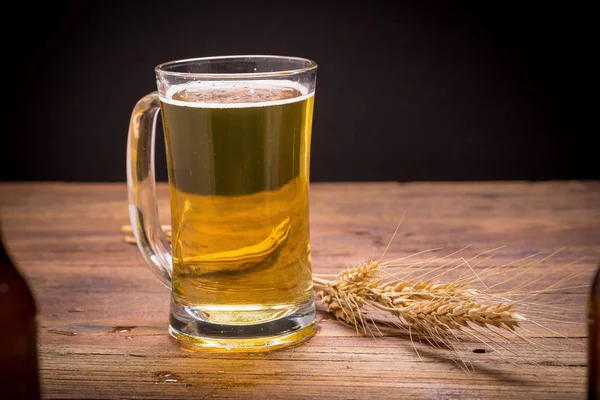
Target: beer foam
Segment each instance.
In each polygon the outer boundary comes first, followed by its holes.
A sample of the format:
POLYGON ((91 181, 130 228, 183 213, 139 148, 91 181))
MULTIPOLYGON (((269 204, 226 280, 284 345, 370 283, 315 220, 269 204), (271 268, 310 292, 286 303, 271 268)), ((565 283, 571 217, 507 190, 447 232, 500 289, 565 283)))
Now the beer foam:
POLYGON ((314 95, 314 92, 310 92, 307 87, 296 82, 276 80, 263 80, 261 81, 196 81, 169 87, 165 96, 160 95, 160 100, 166 103, 181 106, 203 108, 237 108, 260 107, 292 103, 304 100, 314 95))

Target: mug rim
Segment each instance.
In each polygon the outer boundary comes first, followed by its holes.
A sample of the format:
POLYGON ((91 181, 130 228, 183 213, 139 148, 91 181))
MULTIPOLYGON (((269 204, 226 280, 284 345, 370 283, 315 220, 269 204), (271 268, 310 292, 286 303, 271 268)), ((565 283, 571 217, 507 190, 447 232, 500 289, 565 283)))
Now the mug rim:
POLYGON ((223 56, 218 56, 198 57, 174 60, 161 63, 154 68, 157 75, 165 76, 201 78, 258 78, 267 77, 296 75, 306 73, 314 70, 318 67, 316 62, 308 58, 276 55, 227 55, 223 56), (275 61, 280 60, 303 62, 307 64, 306 66, 294 69, 284 69, 276 71, 241 73, 213 73, 189 72, 171 71, 165 68, 202 61, 225 60, 234 60, 236 59, 244 60, 253 59, 271 59, 275 61))

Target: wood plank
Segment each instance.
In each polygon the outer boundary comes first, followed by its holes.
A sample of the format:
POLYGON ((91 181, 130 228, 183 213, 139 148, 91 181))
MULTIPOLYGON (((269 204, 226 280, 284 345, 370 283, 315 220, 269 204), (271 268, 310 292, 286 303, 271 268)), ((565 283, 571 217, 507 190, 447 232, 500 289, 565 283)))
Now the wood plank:
MULTIPOLYGON (((523 327, 528 341, 514 341, 495 352, 481 354, 473 353, 482 343, 468 341, 455 352, 439 351, 403 336, 368 337, 340 324, 321 308, 317 335, 301 346, 267 353, 232 353, 190 349, 177 344, 166 332, 169 294, 147 268, 136 247, 123 242, 120 226, 128 223, 125 184, 5 183, 0 185, 3 226, 8 247, 33 289, 41 309, 40 354, 44 398, 103 399, 247 398, 296 399, 320 397, 335 399, 400 398, 490 398, 559 399, 582 398, 585 388, 586 358, 585 302, 591 276, 600 258, 600 182, 384 183, 331 183, 311 185, 311 236, 314 273, 335 273, 344 267, 382 254, 401 219, 402 223, 383 260, 393 260, 431 249, 439 249, 409 258, 414 269, 432 270, 441 266, 453 251, 466 260, 495 247, 494 257, 473 267, 477 272, 511 263, 522 266, 526 257, 540 260, 552 254, 518 278, 518 282, 535 282, 529 289, 546 287, 561 278, 579 272, 563 289, 536 297, 540 307, 525 310, 533 313, 541 307, 566 324, 552 325, 564 338, 532 325, 523 327), (467 373, 456 360, 461 358, 473 369, 467 373), (429 267, 418 264, 428 259, 429 267)), ((162 221, 168 223, 168 191, 165 183, 157 187, 162 221)), ((485 280, 490 285, 506 279, 516 270, 506 265, 501 273, 485 280)), ((462 270, 447 272, 445 279, 456 278, 462 270)))

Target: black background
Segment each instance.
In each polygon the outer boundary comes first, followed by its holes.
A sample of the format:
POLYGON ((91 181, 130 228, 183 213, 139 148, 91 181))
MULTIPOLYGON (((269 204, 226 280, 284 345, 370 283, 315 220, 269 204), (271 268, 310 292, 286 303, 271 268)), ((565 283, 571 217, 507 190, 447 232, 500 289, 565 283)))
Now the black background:
MULTIPOLYGON (((210 2, 196 1, 50 2, 17 4, 14 14, 4 13, 3 33, 4 45, 3 81, 5 97, 1 180, 124 181, 126 134, 132 107, 139 98, 155 89, 154 65, 175 59, 230 54, 270 54, 309 57, 319 64, 313 131, 311 181, 420 180, 507 180, 600 179, 594 140, 598 129, 593 117, 596 89, 592 89, 592 58, 598 47, 592 41, 591 10, 567 4, 540 2, 385 2, 233 1, 210 2)), ((166 179, 163 137, 157 139, 157 173, 160 180, 166 179)))

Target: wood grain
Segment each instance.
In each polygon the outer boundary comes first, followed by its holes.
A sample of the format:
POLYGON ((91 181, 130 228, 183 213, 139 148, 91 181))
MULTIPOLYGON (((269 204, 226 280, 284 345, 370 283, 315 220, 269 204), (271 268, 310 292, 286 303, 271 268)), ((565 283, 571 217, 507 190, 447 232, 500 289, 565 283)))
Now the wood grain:
MULTIPOLYGON (((5 183, 0 185, 3 226, 9 250, 32 286, 41 310, 40 355, 43 392, 47 399, 182 399, 224 398, 299 399, 317 398, 336 399, 441 399, 463 398, 584 399, 586 379, 585 328, 585 304, 591 275, 600 260, 600 182, 481 182, 477 183, 344 183, 313 184, 311 188, 311 234, 314 273, 334 273, 346 266, 382 253, 403 215, 403 222, 384 259, 391 260, 434 248, 440 257, 458 250, 467 257, 501 246, 490 260, 476 268, 515 262, 538 253, 540 257, 560 251, 531 269, 518 280, 537 280, 539 287, 548 286, 563 273, 582 272, 563 290, 538 297, 537 302, 564 307, 557 318, 574 322, 556 326, 566 338, 553 337, 542 329, 524 333, 531 342, 515 342, 512 354, 472 353, 480 344, 473 342, 454 355, 473 363, 474 370, 467 374, 451 358, 421 345, 418 356, 409 338, 388 336, 375 338, 360 336, 319 311, 319 333, 302 346, 266 353, 231 353, 189 349, 179 345, 167 334, 168 293, 145 265, 137 247, 124 243, 120 227, 128 222, 125 184, 5 183)), ((168 223, 168 192, 165 184, 158 185, 162 223, 168 223)))

